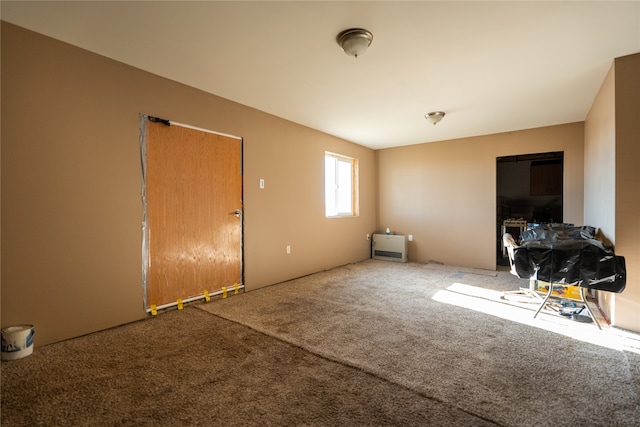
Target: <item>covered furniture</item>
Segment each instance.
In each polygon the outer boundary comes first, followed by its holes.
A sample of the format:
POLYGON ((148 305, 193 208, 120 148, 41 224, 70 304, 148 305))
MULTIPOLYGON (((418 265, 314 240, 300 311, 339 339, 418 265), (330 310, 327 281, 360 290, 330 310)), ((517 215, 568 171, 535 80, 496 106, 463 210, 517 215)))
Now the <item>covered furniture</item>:
MULTIPOLYGON (((513 258, 510 253, 511 272, 519 277, 549 282, 549 288, 546 296, 542 301, 534 317, 540 312, 551 296, 555 285, 571 285, 578 286, 580 290, 580 300, 584 302, 591 316, 599 327, 600 326, 585 300, 584 293, 587 288, 618 293, 624 290, 626 283, 625 257, 615 255, 613 248, 606 246, 596 238, 596 228, 588 226, 577 227, 563 224, 546 224, 524 231, 521 235, 521 243, 512 248, 513 258)), ((505 237, 505 247, 509 240, 505 237)))

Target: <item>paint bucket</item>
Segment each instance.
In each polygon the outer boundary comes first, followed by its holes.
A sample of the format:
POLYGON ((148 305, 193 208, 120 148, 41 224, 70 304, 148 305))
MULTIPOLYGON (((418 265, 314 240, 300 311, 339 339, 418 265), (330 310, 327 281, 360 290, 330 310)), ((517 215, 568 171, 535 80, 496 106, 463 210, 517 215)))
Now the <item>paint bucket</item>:
POLYGON ((1 329, 1 345, 0 347, 2 360, 14 360, 22 358, 32 354, 33 350, 33 338, 35 333, 33 325, 20 325, 18 326, 13 326, 1 329))

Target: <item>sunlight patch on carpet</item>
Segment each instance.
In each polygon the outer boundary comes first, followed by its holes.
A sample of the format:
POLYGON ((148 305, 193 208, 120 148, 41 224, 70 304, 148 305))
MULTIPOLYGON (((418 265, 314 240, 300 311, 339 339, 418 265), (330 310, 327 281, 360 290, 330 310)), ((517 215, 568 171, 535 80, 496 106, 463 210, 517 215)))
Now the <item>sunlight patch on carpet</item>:
POLYGON ((572 321, 555 315, 551 315, 541 312, 537 318, 533 318, 533 311, 519 306, 513 305, 504 300, 500 299, 502 292, 456 282, 445 289, 439 291, 433 296, 433 300, 497 317, 529 326, 560 334, 577 340, 612 349, 639 352, 634 342, 630 342, 624 334, 620 334, 610 329, 599 331, 594 323, 586 324, 572 321))

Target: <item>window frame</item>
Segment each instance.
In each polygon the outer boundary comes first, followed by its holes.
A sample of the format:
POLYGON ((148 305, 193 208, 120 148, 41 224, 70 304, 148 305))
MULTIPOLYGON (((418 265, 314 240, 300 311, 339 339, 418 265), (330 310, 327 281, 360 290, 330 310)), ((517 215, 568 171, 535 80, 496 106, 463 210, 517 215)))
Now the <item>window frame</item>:
POLYGON ((338 218, 359 217, 359 159, 329 151, 325 151, 324 161, 325 163, 325 175, 324 177, 325 189, 324 193, 325 197, 325 214, 326 218, 338 218), (350 212, 338 212, 338 200, 340 196, 340 188, 336 186, 332 191, 335 201, 334 206, 337 208, 335 214, 329 214, 327 202, 330 195, 329 192, 327 176, 327 161, 330 157, 336 161, 334 168, 336 175, 333 182, 339 181, 338 172, 338 162, 342 162, 349 163, 351 167, 351 208, 350 212))

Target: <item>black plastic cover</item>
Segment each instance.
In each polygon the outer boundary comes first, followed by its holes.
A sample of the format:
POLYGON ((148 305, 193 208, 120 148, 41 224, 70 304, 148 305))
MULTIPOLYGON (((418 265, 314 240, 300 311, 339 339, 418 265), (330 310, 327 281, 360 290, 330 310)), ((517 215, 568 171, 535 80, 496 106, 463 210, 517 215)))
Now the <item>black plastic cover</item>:
POLYGON ((519 278, 529 278, 535 275, 537 269, 537 278, 546 282, 579 286, 587 288, 619 293, 623 291, 626 285, 626 270, 624 257, 615 255, 613 249, 605 245, 595 237, 596 228, 588 226, 579 227, 560 224, 547 224, 522 232, 521 237, 521 242, 514 252, 514 265, 519 278))

